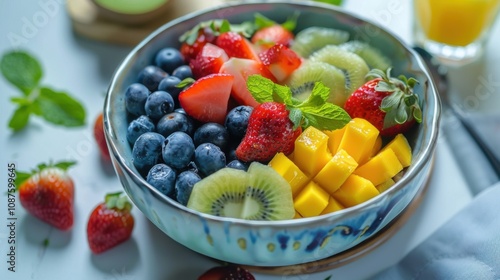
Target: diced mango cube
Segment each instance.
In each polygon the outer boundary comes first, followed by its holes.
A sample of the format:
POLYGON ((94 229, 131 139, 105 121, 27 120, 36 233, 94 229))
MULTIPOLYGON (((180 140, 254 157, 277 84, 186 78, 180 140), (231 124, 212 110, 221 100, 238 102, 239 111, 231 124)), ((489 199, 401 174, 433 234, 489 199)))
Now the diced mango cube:
POLYGON ((372 150, 371 157, 375 156, 382 148, 383 142, 381 135, 379 135, 376 140, 372 150))
POLYGON ((286 155, 280 152, 276 154, 273 158, 268 164, 272 168, 278 173, 290 184, 292 191, 294 197, 306 184, 310 179, 297 167, 293 161, 289 159, 286 155))
POLYGON ((385 191, 395 184, 395 182, 392 178, 376 186, 377 190, 381 193, 385 191))
POLYGON ((374 185, 378 185, 388 180, 394 176, 403 169, 403 167, 400 162, 393 150, 389 148, 390 149, 385 149, 373 157, 367 162, 356 169, 354 173, 367 179, 371 181, 374 185))
POLYGON ((329 200, 329 194, 314 182, 311 180, 297 196, 294 201, 294 206, 296 211, 303 217, 310 217, 317 216, 327 207, 329 200))
POLYGON ((334 198, 331 195, 329 198, 329 202, 327 206, 320 215, 331 213, 345 208, 345 207, 334 198))
POLYGON ((403 167, 408 167, 411 163, 412 157, 412 153, 411 148, 406 138, 403 134, 398 134, 381 150, 388 149, 392 149, 396 155, 403 167))
POLYGON ((314 178, 313 180, 329 193, 332 194, 337 190, 354 171, 357 168, 358 164, 345 150, 341 149, 335 154, 332 158, 321 170, 314 178))
POLYGON ((362 164, 368 160, 372 155, 373 148, 376 142, 379 135, 378 129, 365 119, 359 118, 354 118, 346 125, 344 134, 340 143, 338 149, 343 149, 354 158, 354 160, 360 164, 362 164))
POLYGON ((328 148, 332 154, 333 154, 337 153, 338 149, 339 146, 343 136, 345 130, 345 126, 342 128, 330 131, 324 131, 324 133, 328 135, 329 139, 328 140, 328 148))
POLYGON ((328 141, 328 137, 325 133, 311 126, 304 130, 300 136, 295 140, 294 157, 294 163, 305 173, 312 178, 320 171, 327 162, 331 159, 332 155, 329 151, 327 145, 328 141))
POLYGON ((334 198, 343 205, 347 207, 351 207, 366 201, 378 195, 379 191, 375 187, 371 181, 355 174, 351 174, 344 183, 333 195, 334 198))

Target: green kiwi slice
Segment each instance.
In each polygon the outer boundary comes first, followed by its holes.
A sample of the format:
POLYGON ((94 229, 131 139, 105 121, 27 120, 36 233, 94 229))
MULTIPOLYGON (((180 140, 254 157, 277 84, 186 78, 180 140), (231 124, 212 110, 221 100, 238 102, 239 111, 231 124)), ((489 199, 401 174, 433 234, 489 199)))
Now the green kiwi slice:
POLYGON ((392 63, 391 59, 386 56, 382 54, 380 50, 368 44, 368 43, 356 40, 346 42, 339 45, 339 47, 345 50, 355 53, 365 60, 369 67, 379 69, 384 71, 391 67, 392 63))
POLYGON ((328 45, 336 45, 344 43, 348 41, 350 36, 348 32, 343 30, 323 27, 309 27, 298 32, 295 37, 293 44, 291 45, 291 49, 301 56, 305 58, 309 57, 312 53, 328 45))
POLYGON ((343 71, 332 65, 325 62, 317 61, 309 61, 304 63, 291 74, 286 84, 291 89, 293 97, 297 98, 299 100, 304 101, 309 97, 316 82, 321 82, 330 89, 330 95, 327 101, 331 102, 337 105, 342 106, 347 99, 345 87, 345 76, 343 71))
POLYGON ((292 219, 295 213, 290 184, 270 167, 254 161, 250 166, 247 172, 231 168, 223 168, 200 181, 194 185, 187 207, 200 212, 217 216, 230 217, 251 220, 279 220, 292 219))
POLYGON ((344 72, 346 80, 345 86, 347 95, 349 95, 355 90, 365 83, 365 77, 370 69, 365 61, 358 55, 352 52, 347 51, 335 45, 328 45, 312 54, 309 59, 312 61, 320 61, 328 63, 338 68, 344 72))

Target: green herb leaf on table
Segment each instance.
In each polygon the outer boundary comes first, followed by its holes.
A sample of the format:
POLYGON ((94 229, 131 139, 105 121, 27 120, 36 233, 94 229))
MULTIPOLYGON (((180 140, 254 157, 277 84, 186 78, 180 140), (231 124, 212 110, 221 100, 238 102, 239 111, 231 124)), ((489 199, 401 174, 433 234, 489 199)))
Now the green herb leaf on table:
POLYGON ((58 126, 71 127, 81 126, 85 124, 86 111, 82 104, 67 93, 56 91, 48 87, 40 85, 40 81, 43 75, 42 67, 36 59, 26 52, 22 51, 13 51, 5 54, 0 61, 0 69, 2 74, 6 79, 9 82, 23 93, 23 97, 15 97, 11 98, 11 102, 18 105, 11 117, 8 123, 8 127, 14 131, 18 131, 24 128, 28 124, 31 115, 35 115, 43 118, 48 122, 58 126))
POLYGON ((282 85, 276 84, 270 80, 259 75, 250 75, 247 80, 247 87, 257 101, 261 103, 274 101, 284 103, 287 107, 289 111, 289 117, 295 127, 301 126, 305 129, 309 126, 313 126, 321 130, 332 130, 341 128, 347 124, 351 119, 347 112, 341 107, 326 101, 330 92, 329 88, 320 82, 316 83, 308 99, 304 101, 300 102, 292 97, 292 92, 290 88, 282 85))

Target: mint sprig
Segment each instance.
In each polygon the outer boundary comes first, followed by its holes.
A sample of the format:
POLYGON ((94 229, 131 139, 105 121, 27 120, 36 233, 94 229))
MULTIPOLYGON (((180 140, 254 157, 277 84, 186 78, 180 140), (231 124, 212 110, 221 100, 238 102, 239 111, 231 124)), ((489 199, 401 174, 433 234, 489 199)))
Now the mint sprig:
POLYGON ((292 92, 290 88, 282 85, 276 84, 270 80, 259 75, 250 75, 247 80, 247 87, 257 102, 261 103, 274 101, 284 103, 289 111, 289 117, 295 128, 300 126, 304 129, 310 126, 313 126, 321 130, 333 130, 341 128, 347 124, 351 119, 349 115, 344 109, 339 106, 327 101, 330 93, 330 89, 320 82, 316 82, 314 87, 309 97, 303 101, 298 100, 292 96, 292 92))
POLYGON ((11 102, 17 105, 8 123, 9 128, 15 131, 23 129, 29 122, 30 116, 35 115, 40 117, 50 123, 61 126, 70 127, 81 126, 85 124, 85 110, 81 103, 73 98, 68 93, 54 90, 48 87, 40 85, 43 74, 42 68, 39 62, 32 56, 26 52, 20 51, 13 51, 4 54, 0 61, 0 71, 6 80, 21 91, 22 96, 11 98, 11 102))

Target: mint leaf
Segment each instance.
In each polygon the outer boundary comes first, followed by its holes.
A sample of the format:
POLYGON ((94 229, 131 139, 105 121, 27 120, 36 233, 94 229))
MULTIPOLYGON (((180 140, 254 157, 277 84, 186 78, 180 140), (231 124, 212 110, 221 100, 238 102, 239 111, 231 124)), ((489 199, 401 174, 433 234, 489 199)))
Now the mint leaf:
POLYGON ((4 55, 0 61, 0 69, 3 76, 13 85, 20 89, 25 95, 29 95, 32 90, 36 88, 43 74, 42 69, 38 61, 27 53, 22 51, 12 51, 4 55))
POLYGON ((348 113, 342 108, 334 104, 330 103, 325 103, 321 106, 309 107, 305 107, 301 108, 303 116, 305 118, 303 127, 313 126, 321 130, 333 130, 341 128, 347 124, 351 119, 348 113))
POLYGON ((17 108, 14 112, 8 123, 8 127, 15 131, 19 131, 27 125, 30 116, 33 111, 31 103, 27 105, 22 105, 17 108))
POLYGON ((40 89, 40 94, 35 101, 38 106, 39 106, 42 117, 46 120, 57 125, 61 125, 69 127, 80 126, 85 124, 85 111, 83 107, 80 103, 64 92, 57 92, 45 87, 40 89))
POLYGON ((294 130, 298 128, 298 127, 302 125, 302 121, 303 115, 301 110, 296 108, 291 108, 289 111, 289 118, 294 125, 293 128, 294 130))
POLYGON ((273 88, 273 100, 277 102, 283 103, 287 105, 291 104, 293 103, 292 98, 292 93, 290 88, 286 86, 275 84, 273 88))
POLYGON ((252 75, 247 78, 247 87, 256 101, 260 103, 269 102, 273 101, 273 96, 274 88, 275 84, 269 79, 263 77, 259 75, 252 75))
POLYGON ((330 89, 320 82, 316 82, 312 91, 308 98, 300 104, 299 103, 298 107, 309 107, 320 106, 325 103, 328 99, 330 95, 330 89))

